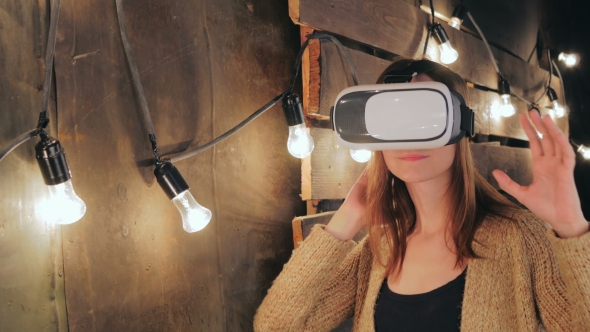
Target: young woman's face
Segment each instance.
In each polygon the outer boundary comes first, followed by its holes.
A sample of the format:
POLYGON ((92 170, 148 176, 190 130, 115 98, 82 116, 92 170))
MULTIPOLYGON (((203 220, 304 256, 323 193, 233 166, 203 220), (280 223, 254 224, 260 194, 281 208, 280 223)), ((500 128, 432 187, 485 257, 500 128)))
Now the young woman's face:
MULTIPOLYGON (((382 151, 386 165, 392 173, 406 183, 415 183, 427 181, 442 176, 450 178, 451 168, 455 155, 456 143, 439 148, 422 150, 386 150, 382 151)), ((412 79, 412 82, 418 82, 433 81, 431 78, 424 74, 419 74, 412 79)))

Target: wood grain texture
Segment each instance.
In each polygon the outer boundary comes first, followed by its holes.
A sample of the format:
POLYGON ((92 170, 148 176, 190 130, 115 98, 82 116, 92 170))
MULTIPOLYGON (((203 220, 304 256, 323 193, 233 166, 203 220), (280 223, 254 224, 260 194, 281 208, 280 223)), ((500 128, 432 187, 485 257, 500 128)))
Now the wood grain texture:
MULTIPOLYGON (((199 232, 189 234, 183 230, 181 216, 154 180, 151 151, 131 82, 119 31, 114 2, 92 1, 62 1, 55 65, 59 107, 59 138, 66 149, 77 193, 86 200, 87 213, 78 223, 62 227, 69 331, 252 331, 253 316, 263 297, 292 252, 291 222, 294 216, 305 214, 305 205, 300 198, 300 160, 292 157, 286 149, 287 132, 284 117, 279 106, 261 116, 235 135, 201 154, 175 164, 198 202, 212 211, 213 217, 209 225, 199 232), (100 53, 72 61, 73 56, 100 49, 100 53)), ((294 45, 299 41, 299 29, 290 23, 286 1, 259 0, 246 3, 229 0, 127 1, 123 2, 130 38, 162 154, 182 150, 191 145, 202 145, 233 127, 287 88, 295 57, 294 45)))
MULTIPOLYGON (((328 129, 312 128, 311 134, 316 143, 316 147, 310 158, 311 169, 305 169, 303 176, 309 179, 307 192, 303 199, 344 199, 367 164, 358 163, 351 158, 348 149, 337 145, 334 132, 328 129)), ((530 184, 532 180, 531 155, 529 149, 498 146, 494 143, 472 143, 471 147, 476 168, 491 184, 497 188, 497 184, 491 173, 494 169, 501 169, 517 182, 524 185, 530 184)))
MULTIPOLYGON (((430 16, 412 5, 400 0, 375 0, 363 1, 359 0, 341 1, 315 0, 298 0, 300 17, 295 21, 300 24, 335 33, 387 52, 412 58, 421 58, 423 48, 427 34, 427 26, 430 16)), ((483 42, 474 36, 447 26, 446 30, 453 45, 460 54, 459 59, 448 67, 467 80, 496 89, 499 80, 483 42)), ((513 91, 531 102, 540 99, 540 105, 549 105, 548 98, 544 95, 549 73, 497 49, 491 47, 503 76, 510 82, 513 91)), ((499 97, 495 92, 473 92, 475 97, 472 103, 477 114, 476 121, 477 133, 527 139, 516 117, 491 121, 490 115, 499 106, 499 97)), ((327 102, 335 96, 329 84, 341 87, 341 74, 332 74, 331 70, 342 71, 341 60, 334 59, 335 52, 330 56, 326 52, 326 47, 322 45, 322 88, 320 100, 320 114, 326 114, 333 101, 327 102), (339 82, 326 82, 323 77, 339 78, 339 82)), ((426 57, 438 62, 439 52, 436 40, 431 38, 428 47, 426 57)), ((353 60, 357 66, 357 70, 362 71, 367 67, 369 72, 380 67, 373 64, 379 60, 357 62, 353 60)), ((515 98, 511 99, 519 114, 528 111, 529 105, 515 98)), ((553 76, 552 87, 561 95, 561 86, 558 78, 553 76)), ((558 124, 564 132, 568 133, 567 118, 558 120, 558 124)))
POLYGON ((315 148, 311 155, 307 158, 308 167, 302 167, 303 188, 302 195, 302 200, 323 199, 340 199, 345 197, 366 165, 355 162, 351 157, 348 149, 338 145, 335 134, 331 129, 311 128, 311 135, 315 143, 315 148))

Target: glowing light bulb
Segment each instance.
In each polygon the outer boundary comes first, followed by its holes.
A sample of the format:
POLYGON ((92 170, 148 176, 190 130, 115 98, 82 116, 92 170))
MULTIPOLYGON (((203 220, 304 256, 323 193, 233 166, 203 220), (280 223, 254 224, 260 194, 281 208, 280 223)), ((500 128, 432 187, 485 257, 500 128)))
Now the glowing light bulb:
POLYGON ((293 157, 304 158, 310 155, 314 148, 314 142, 305 125, 302 105, 300 99, 296 94, 288 92, 284 95, 282 104, 287 124, 289 128, 289 135, 287 143, 288 150, 293 157))
POLYGON ((48 224, 71 224, 81 219, 86 211, 86 205, 76 194, 72 186, 71 179, 67 181, 59 184, 48 186, 50 194, 50 199, 39 204, 39 214, 46 220, 48 224))
POLYGON ((560 118, 566 115, 567 111, 565 107, 560 104, 557 100, 554 100, 552 103, 552 108, 554 112, 555 116, 555 117, 560 118))
POLYGON ((210 221, 212 217, 212 214, 210 210, 198 204, 188 189, 181 193, 172 199, 172 201, 181 214, 183 222, 183 227, 185 231, 190 233, 202 230, 210 221))
POLYGON ((82 218, 86 211, 86 205, 76 194, 73 188, 71 180, 71 173, 69 169, 65 155, 65 151, 59 141, 43 133, 41 136, 41 141, 35 146, 36 158, 45 182, 48 186, 50 194, 50 199, 38 204, 41 215, 48 223, 59 224, 70 224, 75 222, 82 218))
POLYGON ((509 117, 515 114, 517 112, 516 111, 510 100, 510 95, 506 94, 502 95, 501 96, 501 100, 498 112, 500 116, 505 117, 509 117))
POLYGON ((360 149, 358 150, 350 149, 350 154, 353 159, 357 162, 362 163, 368 162, 372 156, 372 152, 370 150, 360 149))
POLYGON ((576 54, 571 54, 563 53, 563 52, 559 54, 558 59, 559 60, 563 62, 567 67, 571 67, 575 66, 578 62, 578 58, 576 54))
POLYGON ((450 26, 460 31, 460 27, 464 19, 468 12, 467 8, 463 5, 459 4, 454 8, 449 24, 450 26))
POLYGON ((585 145, 580 145, 577 150, 582 156, 583 158, 587 160, 590 159, 590 148, 583 146, 585 145))
POLYGON ((450 21, 449 20, 449 25, 454 28, 459 30, 462 23, 462 20, 457 17, 452 17, 450 21))
POLYGON ((291 155, 298 158, 304 158, 310 155, 314 148, 314 141, 309 133, 306 128, 305 123, 302 123, 297 125, 291 126, 289 128, 289 135, 287 143, 288 150, 291 155))
POLYGON ((168 197, 174 204, 182 216, 184 230, 190 233, 202 230, 210 222, 212 215, 211 211, 197 203, 193 196, 189 191, 189 186, 183 178, 177 168, 170 163, 165 161, 157 165, 154 173, 158 182, 168 197))
POLYGON ((443 64, 450 64, 456 61, 458 57, 458 52, 451 46, 450 41, 447 41, 439 45, 441 54, 440 59, 443 64))

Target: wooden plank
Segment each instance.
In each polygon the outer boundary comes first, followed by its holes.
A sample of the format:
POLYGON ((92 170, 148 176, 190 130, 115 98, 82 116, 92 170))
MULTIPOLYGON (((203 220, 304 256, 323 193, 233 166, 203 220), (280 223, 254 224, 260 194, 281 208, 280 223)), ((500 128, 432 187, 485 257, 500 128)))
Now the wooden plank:
MULTIPOLYGON (((305 214, 305 207, 299 195, 299 160, 291 156, 286 149, 286 129, 284 116, 279 109, 266 113, 229 139, 193 158, 175 164, 189 185, 195 199, 214 213, 210 224, 198 233, 185 233, 179 213, 155 181, 152 166, 143 160, 153 158, 127 66, 113 1, 108 5, 99 0, 62 2, 55 63, 59 111, 59 138, 66 149, 76 191, 87 203, 87 213, 80 222, 62 227, 69 331, 251 331, 254 314, 267 290, 290 257, 293 216, 305 214), (71 57, 100 49, 100 53, 73 61, 71 57)), ((268 0, 237 4, 232 0, 181 0, 177 1, 123 1, 130 38, 162 153, 181 150, 190 144, 201 145, 236 125, 287 87, 295 57, 293 42, 298 40, 297 32, 286 22, 287 2, 268 0)), ((27 158, 34 164, 34 157, 28 149, 27 158)), ((42 291, 46 299, 50 298, 48 291, 42 291)))
POLYGON ((348 149, 338 145, 335 134, 331 129, 315 128, 311 128, 311 134, 315 143, 315 148, 311 155, 304 160, 304 167, 302 167, 302 200, 327 199, 340 199, 345 197, 366 165, 355 162, 351 157, 348 149))
MULTIPOLYGON (((311 232, 313 227, 317 224, 327 225, 335 213, 335 211, 331 211, 308 216, 303 216, 294 218, 292 223, 293 227, 294 241, 294 247, 298 248, 301 242, 307 238, 311 232)), ((352 239, 355 241, 360 241, 366 236, 367 232, 366 228, 364 228, 352 239)))
MULTIPOLYGON (((309 26, 341 35, 359 42, 391 53, 413 58, 420 58, 427 33, 426 26, 430 16, 414 6, 399 0, 374 0, 368 1, 354 0, 343 2, 323 0, 302 0, 297 2, 299 6, 297 18, 291 18, 299 24, 309 26)), ((448 67, 468 80, 493 88, 497 88, 498 78, 483 42, 472 35, 447 27, 447 32, 453 45, 460 54, 459 59, 448 67)), ((495 56, 503 76, 511 82, 512 90, 530 101, 534 101, 542 97, 540 101, 542 105, 548 104, 548 100, 544 93, 549 73, 492 47, 495 56)), ((489 92, 485 96, 478 92, 479 99, 474 99, 479 108, 480 133, 523 139, 527 138, 519 125, 517 116, 485 124, 492 109, 499 105, 499 95, 489 92)), ((322 45, 322 77, 331 75, 325 71, 338 66, 340 60, 334 60, 325 54, 326 49, 322 45)), ((436 41, 431 38, 427 52, 427 57, 438 61, 439 53, 436 41)), ((513 103, 519 113, 528 111, 528 105, 513 97, 513 103)), ((561 86, 558 78, 553 76, 552 87, 561 95, 561 86)), ((321 103, 331 98, 331 94, 321 98, 320 114, 330 107, 321 103)), ((567 133, 567 118, 558 120, 558 125, 567 133)), ((357 69, 370 65, 370 62, 360 62, 357 69)), ((326 84, 331 84, 322 80, 322 95, 326 84)), ((295 1, 290 4, 295 6, 295 1)))
MULTIPOLYGON (((303 177, 308 179, 308 183, 303 184, 306 188, 306 195, 302 199, 340 199, 345 198, 349 190, 356 181, 366 166, 366 164, 357 163, 350 157, 348 148, 337 146, 334 132, 328 129, 312 128, 311 134, 316 143, 316 148, 309 157, 311 168, 304 170, 303 177)), ((494 169, 500 169, 504 171, 513 179, 519 183, 525 185, 530 183, 532 179, 531 160, 530 150, 523 148, 514 148, 495 145, 498 143, 472 143, 471 147, 476 168, 491 184, 497 187, 497 183, 491 174, 494 169)))

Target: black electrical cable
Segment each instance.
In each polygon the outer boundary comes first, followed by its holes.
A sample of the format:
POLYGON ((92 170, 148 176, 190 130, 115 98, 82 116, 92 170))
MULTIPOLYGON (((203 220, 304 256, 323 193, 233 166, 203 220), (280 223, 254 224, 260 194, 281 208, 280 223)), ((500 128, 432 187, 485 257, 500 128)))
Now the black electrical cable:
POLYGON ((285 94, 292 92, 299 72, 304 51, 308 46, 311 39, 327 40, 333 42, 338 48, 342 57, 347 61, 354 85, 358 85, 358 78, 350 57, 343 45, 333 36, 325 34, 314 34, 308 36, 308 38, 302 45, 297 55, 296 60, 291 78, 289 87, 287 91, 273 98, 273 99, 236 126, 213 140, 201 146, 170 156, 162 156, 167 160, 174 162, 186 159, 204 151, 212 147, 231 136, 272 107, 283 98, 285 94))
POLYGON ((40 133, 38 129, 34 129, 34 130, 29 131, 22 134, 11 141, 4 149, 0 151, 0 161, 1 161, 11 152, 19 146, 27 141, 32 138, 36 136, 40 133))
POLYGON ((116 7, 121 35, 123 44, 127 58, 128 65, 132 75, 134 85, 139 101, 143 116, 144 123, 148 131, 148 135, 156 161, 156 165, 160 164, 161 162, 157 146, 157 141, 147 102, 140 78, 135 59, 129 41, 122 4, 122 0, 116 0, 116 7))
POLYGON ((430 6, 432 19, 431 17, 431 26, 426 28, 428 28, 428 30, 424 46, 423 51, 423 55, 425 55, 427 51, 428 44, 432 33, 432 29, 435 23, 435 13, 433 4, 433 0, 430 0, 430 6))
POLYGON ((168 157, 164 156, 165 159, 174 162, 186 159, 204 151, 210 148, 224 140, 228 138, 261 115, 269 109, 273 107, 276 103, 280 101, 286 93, 283 93, 273 98, 269 103, 268 103, 251 115, 246 119, 239 124, 213 140, 201 146, 168 157))
POLYGON ((307 36, 307 40, 303 43, 297 55, 293 73, 290 83, 289 87, 288 92, 292 92, 298 75, 304 51, 308 46, 310 40, 313 39, 326 40, 330 41, 336 45, 342 58, 346 60, 354 85, 359 85, 358 77, 349 55, 342 44, 334 37, 330 35, 326 34, 321 34, 315 33, 307 36))
POLYGON ((56 40, 56 33, 59 17, 60 0, 55 0, 51 10, 51 14, 50 27, 48 36, 45 63, 45 72, 42 104, 38 122, 37 129, 43 129, 47 127, 49 121, 47 116, 47 112, 50 94, 54 60, 54 55, 56 40))
POLYGON ((11 141, 4 149, 0 150, 0 161, 6 157, 12 151, 30 139, 39 135, 46 135, 44 131, 49 122, 47 115, 52 79, 54 54, 56 41, 56 34, 59 17, 60 5, 60 0, 54 0, 50 13, 50 24, 47 42, 47 45, 45 61, 44 84, 41 108, 36 129, 23 133, 11 141))

